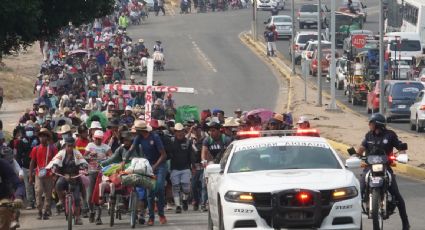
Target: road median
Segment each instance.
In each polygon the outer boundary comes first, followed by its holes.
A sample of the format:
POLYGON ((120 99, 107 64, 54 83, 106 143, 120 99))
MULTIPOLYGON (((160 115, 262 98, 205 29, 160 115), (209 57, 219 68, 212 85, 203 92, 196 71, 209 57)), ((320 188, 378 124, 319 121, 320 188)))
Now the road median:
MULTIPOLYGON (((301 88, 300 85, 304 84, 304 79, 299 75, 292 75, 291 70, 282 55, 278 53, 277 57, 268 57, 266 54, 266 46, 264 42, 260 41, 254 41, 249 32, 243 32, 240 36, 240 40, 275 68, 285 80, 288 85, 288 94, 285 109, 288 112, 292 112, 296 115, 310 115, 315 120, 319 120, 316 126, 322 131, 321 135, 327 138, 332 146, 342 154, 347 155, 346 151, 350 146, 354 146, 362 140, 367 129, 367 125, 363 126, 358 124, 367 124, 367 119, 357 112, 351 109, 340 102, 337 102, 343 113, 337 114, 326 112, 325 109, 314 105, 315 101, 310 98, 306 101, 300 98, 299 92, 301 88)), ((396 171, 418 179, 425 179, 425 169, 412 165, 408 164, 398 164, 394 168, 396 171)), ((414 162, 419 165, 424 162, 421 152, 417 151, 413 151, 411 157, 414 162)), ((401 139, 409 138, 411 143, 413 135, 409 135, 402 131, 401 139)), ((310 91, 317 91, 317 87, 312 83, 307 81, 310 91)), ((330 95, 323 91, 325 102, 329 103, 330 95)), ((414 145, 407 143, 411 146, 418 146, 416 142, 414 145)))

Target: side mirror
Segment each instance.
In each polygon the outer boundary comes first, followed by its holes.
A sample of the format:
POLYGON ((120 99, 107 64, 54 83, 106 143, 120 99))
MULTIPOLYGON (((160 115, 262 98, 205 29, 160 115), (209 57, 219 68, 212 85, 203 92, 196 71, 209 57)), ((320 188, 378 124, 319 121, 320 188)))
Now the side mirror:
POLYGON ((222 171, 221 168, 220 164, 210 164, 212 165, 208 165, 206 168, 206 173, 207 175, 212 174, 217 174, 221 172, 222 171))
POLYGON ((351 157, 347 159, 346 162, 345 166, 348 168, 353 169, 362 167, 361 166, 361 161, 362 163, 361 159, 360 159, 356 157, 351 157))
POLYGON ((407 150, 408 148, 408 147, 407 143, 403 143, 399 145, 398 149, 401 151, 407 150))
POLYGON ((396 159, 397 161, 397 162, 405 164, 407 164, 408 160, 409 160, 408 158, 408 154, 399 154, 396 159))

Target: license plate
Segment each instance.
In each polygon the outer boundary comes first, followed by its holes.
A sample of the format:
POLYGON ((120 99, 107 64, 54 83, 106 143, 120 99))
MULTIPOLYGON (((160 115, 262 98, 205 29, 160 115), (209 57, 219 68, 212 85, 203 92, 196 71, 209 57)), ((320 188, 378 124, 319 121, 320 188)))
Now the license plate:
POLYGON ((398 105, 398 108, 403 109, 407 108, 406 107, 406 105, 398 105))
POLYGON ((302 212, 289 212, 287 215, 288 219, 301 219, 302 217, 302 212))
POLYGON ((378 183, 379 183, 381 179, 382 178, 377 177, 373 177, 375 178, 372 178, 372 183, 375 183, 373 184, 378 183))

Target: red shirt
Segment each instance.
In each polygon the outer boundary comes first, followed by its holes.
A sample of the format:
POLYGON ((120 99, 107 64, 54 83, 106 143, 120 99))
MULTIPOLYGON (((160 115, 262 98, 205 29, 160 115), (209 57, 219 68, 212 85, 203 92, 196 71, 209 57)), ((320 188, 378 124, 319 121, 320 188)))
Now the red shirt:
POLYGON ((47 165, 57 153, 58 152, 55 146, 53 145, 44 146, 40 144, 39 146, 33 147, 33 148, 30 154, 30 158, 35 161, 36 165, 36 175, 38 175, 39 169, 42 168, 46 167, 47 165), (49 149, 49 154, 47 150, 47 149, 49 149))
POLYGON ((75 145, 77 150, 83 155, 85 155, 85 149, 89 142, 89 140, 87 139, 77 138, 76 143, 75 145))

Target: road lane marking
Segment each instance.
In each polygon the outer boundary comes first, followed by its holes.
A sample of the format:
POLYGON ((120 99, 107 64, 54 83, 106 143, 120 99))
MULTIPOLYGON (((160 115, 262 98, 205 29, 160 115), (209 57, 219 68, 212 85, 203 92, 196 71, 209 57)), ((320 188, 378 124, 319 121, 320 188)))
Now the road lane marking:
POLYGON ((191 35, 188 35, 188 37, 192 42, 193 47, 195 52, 199 55, 202 62, 207 65, 208 68, 212 71, 216 73, 218 72, 214 65, 213 64, 203 51, 201 49, 198 45, 193 39, 191 35))

